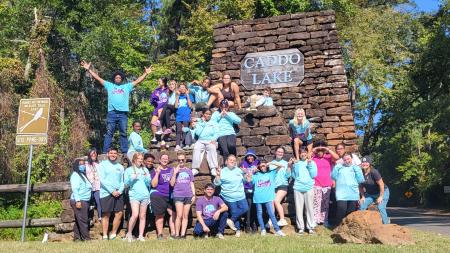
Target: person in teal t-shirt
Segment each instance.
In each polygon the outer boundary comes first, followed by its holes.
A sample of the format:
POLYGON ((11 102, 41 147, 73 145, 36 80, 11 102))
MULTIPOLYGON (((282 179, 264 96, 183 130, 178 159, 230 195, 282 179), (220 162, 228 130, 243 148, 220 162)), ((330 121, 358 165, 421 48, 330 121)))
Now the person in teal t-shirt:
POLYGON ((129 161, 131 161, 135 153, 138 152, 145 154, 149 151, 148 150, 144 148, 142 138, 139 133, 140 133, 141 129, 141 124, 139 121, 135 121, 132 123, 133 131, 128 138, 129 144, 129 148, 127 153, 127 157, 129 161))
POLYGON ((296 109, 293 119, 289 121, 289 128, 291 136, 293 142, 295 158, 298 160, 300 160, 299 151, 302 146, 306 146, 308 151, 308 159, 311 159, 312 155, 313 142, 312 140, 313 138, 311 132, 311 123, 307 120, 305 112, 303 109, 296 109))
POLYGON ((147 208, 150 202, 150 195, 149 191, 150 179, 150 174, 148 170, 144 165, 143 161, 145 156, 141 153, 137 152, 133 156, 131 160, 132 166, 126 169, 124 173, 124 183, 129 189, 128 195, 129 195, 131 210, 131 216, 128 222, 128 230, 126 236, 129 242, 133 241, 132 232, 136 223, 136 222, 139 217, 139 234, 138 241, 145 241, 144 237, 144 233, 146 222, 146 214, 147 208))
POLYGON ((287 195, 289 182, 288 181, 291 174, 290 169, 288 166, 288 161, 283 159, 285 153, 285 149, 280 145, 275 152, 275 159, 269 163, 269 169, 272 170, 277 169, 279 166, 278 172, 275 179, 275 194, 274 207, 278 213, 280 219, 278 222, 278 226, 284 226, 288 225, 287 221, 285 220, 284 211, 283 207, 282 207, 281 203, 287 195))
POLYGON ((265 207, 268 215, 276 232, 275 236, 285 236, 285 234, 281 231, 274 213, 273 206, 273 201, 275 198, 275 180, 277 172, 281 167, 277 167, 277 169, 268 171, 268 164, 265 162, 261 162, 258 166, 258 170, 253 176, 251 173, 247 173, 247 182, 251 182, 254 185, 253 202, 256 206, 257 212, 257 217, 261 232, 262 237, 266 235, 266 231, 265 226, 263 219, 263 204, 265 207))
POLYGON ((88 215, 89 211, 89 203, 91 196, 92 186, 86 175, 86 170, 85 161, 81 159, 76 159, 72 165, 72 173, 70 177, 70 182, 72 193, 70 199, 70 204, 73 210, 74 214, 75 222, 73 226, 74 240, 90 240, 89 229, 88 215))
POLYGON ((116 129, 117 124, 119 128, 120 138, 120 146, 122 154, 126 154, 128 150, 127 130, 129 106, 129 95, 133 88, 144 80, 146 76, 152 72, 152 67, 146 67, 144 73, 138 78, 135 81, 124 83, 125 79, 125 75, 119 71, 113 72, 113 82, 106 81, 99 76, 96 72, 91 69, 91 62, 81 61, 81 66, 88 71, 91 76, 95 79, 106 89, 108 101, 107 130, 104 139, 103 153, 107 153, 112 144, 112 139, 116 129))

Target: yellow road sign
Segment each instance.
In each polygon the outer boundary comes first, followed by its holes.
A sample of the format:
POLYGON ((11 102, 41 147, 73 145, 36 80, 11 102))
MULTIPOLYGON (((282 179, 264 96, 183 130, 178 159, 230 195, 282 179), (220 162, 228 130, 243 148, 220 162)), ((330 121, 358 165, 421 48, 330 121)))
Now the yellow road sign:
POLYGON ((35 134, 46 135, 48 130, 49 115, 50 109, 50 98, 37 98, 33 99, 21 99, 20 101, 18 117, 17 130, 17 135, 27 134, 25 135, 35 134))
POLYGON ((28 135, 16 135, 16 145, 43 145, 47 144, 47 134, 37 135, 30 135, 26 134, 28 135))

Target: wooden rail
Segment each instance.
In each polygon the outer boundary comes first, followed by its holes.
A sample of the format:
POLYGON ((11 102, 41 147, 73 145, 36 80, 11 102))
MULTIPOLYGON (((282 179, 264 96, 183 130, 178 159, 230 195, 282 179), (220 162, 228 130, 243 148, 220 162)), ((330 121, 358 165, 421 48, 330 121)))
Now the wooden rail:
MULTIPOLYGON (((55 225, 61 223, 61 219, 59 218, 40 218, 38 219, 27 219, 26 222, 26 227, 50 227, 55 225)), ((19 220, 0 220, 0 228, 21 228, 23 220, 21 219, 17 219, 19 220)))
MULTIPOLYGON (((57 182, 53 183, 46 183, 31 185, 30 192, 60 192, 70 190, 70 183, 68 182, 57 182)), ((7 185, 0 185, 0 193, 11 193, 22 192, 26 192, 26 184, 9 184, 7 185)))

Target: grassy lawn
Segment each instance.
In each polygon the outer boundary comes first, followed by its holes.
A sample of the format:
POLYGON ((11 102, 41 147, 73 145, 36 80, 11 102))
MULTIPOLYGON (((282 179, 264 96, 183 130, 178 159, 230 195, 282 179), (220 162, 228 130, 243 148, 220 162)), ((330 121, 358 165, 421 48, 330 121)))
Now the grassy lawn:
POLYGON ((450 252, 450 237, 441 235, 413 230, 413 236, 416 241, 416 245, 395 247, 391 246, 377 245, 334 244, 329 236, 331 232, 325 231, 313 236, 303 235, 304 236, 293 235, 283 238, 275 237, 271 234, 264 237, 257 235, 244 235, 240 238, 234 238, 234 236, 229 236, 224 240, 215 239, 211 238, 207 239, 196 239, 189 238, 183 241, 172 241, 170 240, 158 241, 150 239, 143 243, 139 242, 128 243, 120 240, 112 241, 94 241, 85 243, 81 242, 51 243, 43 244, 39 242, 28 242, 24 243, 4 241, 0 242, 0 252, 28 253, 29 252, 43 253, 64 252, 93 252, 97 253, 102 252, 186 252, 243 252, 248 253, 253 252, 257 253, 262 252, 376 252, 450 252))

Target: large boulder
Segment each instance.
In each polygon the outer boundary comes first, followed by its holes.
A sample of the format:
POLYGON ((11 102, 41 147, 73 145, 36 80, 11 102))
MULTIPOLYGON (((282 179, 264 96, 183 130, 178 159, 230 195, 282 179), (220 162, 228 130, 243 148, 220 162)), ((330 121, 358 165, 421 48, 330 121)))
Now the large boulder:
POLYGON ((333 234, 331 236, 334 242, 339 243, 369 243, 376 244, 399 245, 407 245, 414 244, 410 231, 406 228, 395 224, 382 224, 381 217, 377 211, 357 211, 350 214, 344 219, 340 225, 333 230, 333 234))

